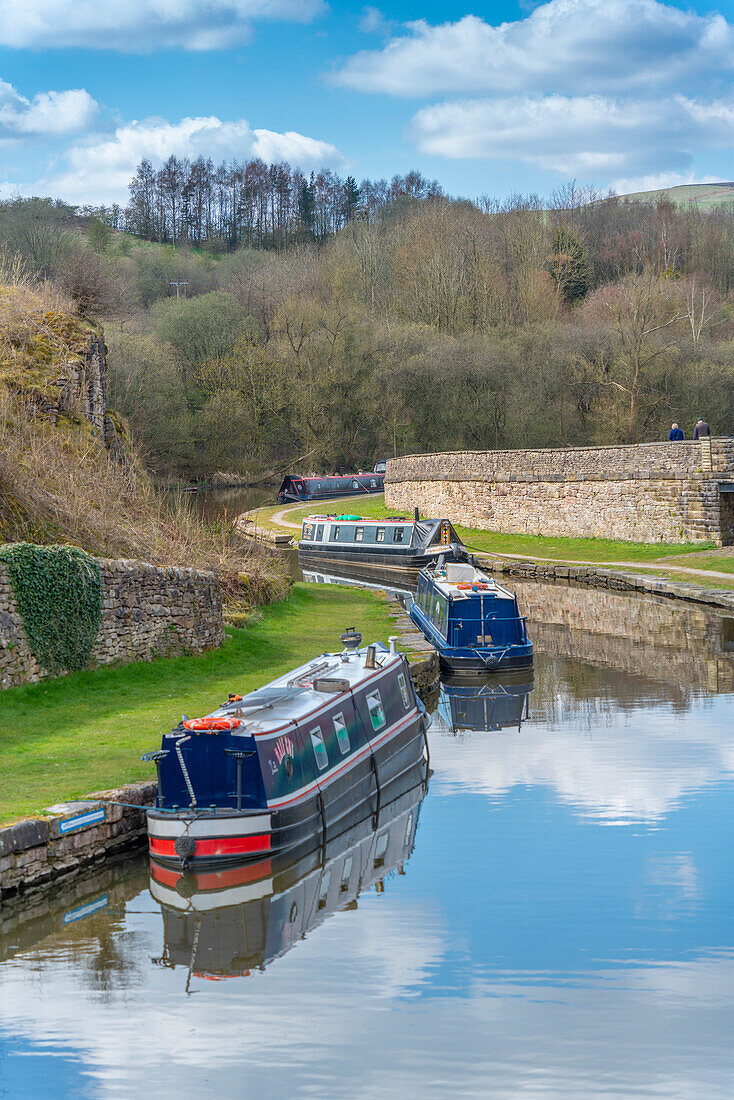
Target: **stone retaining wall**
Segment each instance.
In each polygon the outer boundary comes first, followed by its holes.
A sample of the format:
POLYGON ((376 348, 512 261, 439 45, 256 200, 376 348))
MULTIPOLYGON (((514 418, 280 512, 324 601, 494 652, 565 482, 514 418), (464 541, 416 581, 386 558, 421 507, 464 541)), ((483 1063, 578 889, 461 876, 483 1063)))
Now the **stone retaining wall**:
POLYGON ((146 834, 145 810, 135 808, 154 804, 157 783, 145 782, 99 793, 82 802, 67 804, 54 815, 43 819, 31 819, 0 829, 0 899, 74 873, 83 867, 102 860, 114 853, 129 847, 143 845, 146 834), (127 806, 106 804, 103 800, 133 804, 127 806))
POLYGON ((455 452, 388 459, 384 497, 388 508, 405 511, 418 506, 423 514, 444 517, 467 526, 504 532, 579 537, 605 537, 644 542, 714 541, 720 544, 734 542, 734 509, 727 494, 722 505, 721 483, 734 480, 734 438, 666 443, 528 451, 455 452))
MULTIPOLYGON (((99 633, 90 658, 90 668, 115 662, 124 663, 205 650, 220 645, 224 639, 221 590, 217 576, 213 573, 181 568, 159 568, 137 561, 101 559, 102 599, 102 615, 99 633)), ((30 651, 6 567, 0 562, 0 689, 47 678, 49 674, 38 662, 30 651)))

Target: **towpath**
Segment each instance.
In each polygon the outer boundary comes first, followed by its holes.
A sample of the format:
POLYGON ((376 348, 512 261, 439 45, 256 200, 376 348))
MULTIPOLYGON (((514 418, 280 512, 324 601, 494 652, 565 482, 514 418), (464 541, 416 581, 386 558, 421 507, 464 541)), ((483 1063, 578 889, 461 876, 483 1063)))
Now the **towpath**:
MULTIPOLYGON (((680 573, 700 578, 719 579, 734 582, 734 573, 674 565, 670 558, 664 558, 650 564, 638 562, 548 558, 531 555, 482 550, 477 551, 485 556, 510 560, 538 561, 566 565, 577 565, 642 570, 653 572, 680 573)), ((285 517, 294 511, 304 507, 299 503, 282 509, 269 517, 271 522, 279 527, 300 530, 302 525, 288 521, 285 517)), ((713 556, 717 551, 701 551, 708 556, 713 556)))

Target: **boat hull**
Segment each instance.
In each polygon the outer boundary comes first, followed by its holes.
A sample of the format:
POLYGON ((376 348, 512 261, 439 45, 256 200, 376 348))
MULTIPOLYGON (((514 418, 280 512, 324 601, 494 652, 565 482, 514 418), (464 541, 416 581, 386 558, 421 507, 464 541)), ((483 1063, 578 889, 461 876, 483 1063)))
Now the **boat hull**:
POLYGON ((409 548, 378 551, 371 547, 363 549, 359 547, 339 549, 336 553, 330 545, 317 546, 313 544, 304 546, 302 542, 299 546, 298 557, 300 566, 320 568, 327 562, 331 565, 342 564, 362 568, 412 573, 437 562, 441 556, 446 561, 462 561, 466 556, 465 552, 439 546, 433 547, 429 550, 413 550, 409 548))
POLYGON ((366 813, 379 813, 380 806, 416 768, 427 768, 426 733, 427 717, 418 711, 352 759, 340 773, 327 774, 317 787, 287 799, 276 800, 265 809, 239 812, 226 810, 174 811, 151 808, 147 814, 150 857, 161 865, 181 869, 213 868, 227 866, 287 853, 295 853, 318 838, 322 841, 339 834, 366 813))

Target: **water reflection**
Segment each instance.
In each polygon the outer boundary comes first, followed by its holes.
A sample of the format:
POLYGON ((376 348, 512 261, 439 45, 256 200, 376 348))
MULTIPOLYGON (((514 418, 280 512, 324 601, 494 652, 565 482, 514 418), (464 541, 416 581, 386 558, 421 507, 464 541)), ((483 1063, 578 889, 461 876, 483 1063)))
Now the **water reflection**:
POLYGON ((428 786, 421 782, 345 833, 292 862, 287 859, 253 861, 222 871, 184 875, 151 862, 150 893, 162 906, 165 950, 155 962, 160 966, 188 968, 187 992, 193 979, 249 976, 255 968, 262 968, 311 933, 329 917, 342 910, 357 908, 359 895, 374 887, 379 894, 385 891, 385 879, 395 871, 401 874, 412 853, 420 808, 428 786))
POLYGON ((727 625, 721 616, 694 607, 561 585, 527 585, 523 593, 540 641, 533 682, 497 677, 471 689, 443 684, 430 733, 432 777, 429 795, 394 807, 393 815, 305 857, 295 866, 260 867, 248 881, 163 881, 140 864, 111 869, 0 911, 0 1095, 128 1097, 144 1090, 157 1096, 339 1098, 446 1097, 729 1097, 734 1076, 734 730, 727 625), (207 981, 247 973, 245 980, 207 981))

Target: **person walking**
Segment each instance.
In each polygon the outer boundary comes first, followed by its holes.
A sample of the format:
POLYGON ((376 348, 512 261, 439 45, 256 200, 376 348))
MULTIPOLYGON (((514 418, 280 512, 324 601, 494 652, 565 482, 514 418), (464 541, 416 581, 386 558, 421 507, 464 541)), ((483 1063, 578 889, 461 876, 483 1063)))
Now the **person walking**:
POLYGON ((703 437, 711 437, 710 425, 701 418, 699 418, 695 426, 692 439, 697 440, 703 437))
POLYGON ((673 423, 668 437, 669 441, 680 441, 685 439, 684 434, 677 423, 673 423))

